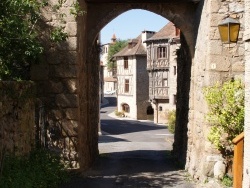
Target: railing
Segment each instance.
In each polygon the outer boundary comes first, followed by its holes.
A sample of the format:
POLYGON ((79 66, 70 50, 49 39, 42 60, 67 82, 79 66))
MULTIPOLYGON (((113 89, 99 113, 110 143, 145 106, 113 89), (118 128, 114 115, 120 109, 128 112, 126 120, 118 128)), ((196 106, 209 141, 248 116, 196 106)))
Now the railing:
POLYGON ((233 167, 233 188, 242 188, 242 184, 243 170, 243 162, 244 138, 244 132, 243 132, 235 138, 233 139, 234 149, 233 167))

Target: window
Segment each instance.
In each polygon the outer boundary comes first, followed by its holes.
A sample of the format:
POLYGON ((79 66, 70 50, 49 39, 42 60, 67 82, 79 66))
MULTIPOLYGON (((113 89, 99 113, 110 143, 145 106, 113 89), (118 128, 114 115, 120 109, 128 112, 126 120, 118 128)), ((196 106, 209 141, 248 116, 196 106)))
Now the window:
POLYGON ((162 111, 162 106, 159 106, 159 111, 162 111))
POLYGON ((157 58, 166 58, 167 54, 166 53, 166 47, 158 47, 157 50, 157 58))
POLYGON ((122 106, 122 110, 125 112, 129 113, 130 112, 130 108, 128 104, 123 104, 122 106))
POLYGON ((125 92, 128 93, 129 91, 129 80, 127 79, 125 79, 125 92))
POLYGON ((124 69, 128 69, 128 57, 124 57, 124 69))
POLYGON ((163 87, 165 86, 166 88, 168 85, 168 79, 164 78, 166 79, 163 79, 163 83, 162 81, 163 87))
POLYGON ((177 71, 176 66, 173 66, 174 70, 174 75, 178 74, 177 73, 177 71))

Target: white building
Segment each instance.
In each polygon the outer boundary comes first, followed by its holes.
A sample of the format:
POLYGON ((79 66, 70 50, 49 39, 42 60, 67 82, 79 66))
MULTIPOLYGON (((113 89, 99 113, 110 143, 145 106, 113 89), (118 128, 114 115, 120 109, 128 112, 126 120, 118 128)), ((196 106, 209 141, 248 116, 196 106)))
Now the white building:
POLYGON ((156 32, 147 31, 143 31, 141 35, 135 39, 130 40, 127 46, 119 52, 113 56, 116 61, 117 65, 117 81, 118 85, 117 98, 117 103, 118 111, 124 111, 127 116, 136 119, 147 119, 147 109, 151 106, 148 100, 148 75, 146 67, 147 63, 146 56, 146 43, 142 43, 156 32))
POLYGON ((175 110, 176 106, 177 78, 177 51, 180 45, 180 33, 179 29, 175 27, 173 23, 170 22, 150 38, 146 40, 147 48, 147 67, 149 79, 149 99, 151 102, 154 109, 154 123, 167 123, 167 113, 172 110, 175 110))
POLYGON ((103 71, 104 81, 104 85, 103 87, 104 93, 108 91, 112 91, 116 90, 117 86, 116 69, 109 70, 107 66, 108 58, 108 53, 110 45, 114 44, 115 43, 117 38, 116 37, 114 33, 111 39, 111 43, 106 44, 102 45, 101 60, 103 67, 104 65, 103 71))

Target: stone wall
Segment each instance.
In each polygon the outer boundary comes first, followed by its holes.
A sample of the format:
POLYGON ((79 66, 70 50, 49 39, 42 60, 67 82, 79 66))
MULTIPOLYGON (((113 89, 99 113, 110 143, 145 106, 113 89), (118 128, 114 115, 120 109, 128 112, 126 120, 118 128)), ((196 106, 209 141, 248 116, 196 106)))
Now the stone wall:
POLYGON ((41 58, 41 62, 32 66, 31 71, 31 79, 37 84, 37 96, 45 107, 48 119, 48 126, 49 134, 53 134, 49 130, 60 130, 54 139, 50 143, 50 148, 59 152, 70 167, 74 168, 78 167, 77 160, 78 160, 77 151, 77 129, 79 121, 78 80, 77 71, 78 67, 77 56, 77 24, 75 15, 70 13, 74 8, 75 0, 66 0, 60 5, 58 0, 50 0, 43 10, 43 19, 38 23, 41 30, 42 37, 41 38, 43 45, 45 48, 44 54, 41 58), (62 27, 63 32, 67 33, 68 37, 66 41, 58 42, 52 41, 50 37, 54 29, 62 27))
POLYGON ((3 151, 17 155, 23 155, 28 154, 35 145, 35 90, 34 83, 30 82, 14 82, 1 81, 0 84, 0 146, 0 157, 3 151))
POLYGON ((197 34, 195 51, 191 71, 191 81, 189 105, 188 139, 188 146, 186 162, 186 168, 193 178, 203 181, 209 176, 213 176, 213 171, 214 165, 218 160, 222 160, 220 154, 214 148, 208 140, 207 137, 210 127, 204 118, 207 111, 206 103, 202 91, 203 87, 211 85, 217 82, 221 83, 232 78, 242 78, 244 73, 244 47, 242 39, 242 34, 245 29, 241 27, 238 44, 222 45, 217 27, 220 22, 228 15, 239 20, 243 27, 244 24, 244 1, 218 0, 206 0, 199 3, 196 16, 197 22, 197 34))

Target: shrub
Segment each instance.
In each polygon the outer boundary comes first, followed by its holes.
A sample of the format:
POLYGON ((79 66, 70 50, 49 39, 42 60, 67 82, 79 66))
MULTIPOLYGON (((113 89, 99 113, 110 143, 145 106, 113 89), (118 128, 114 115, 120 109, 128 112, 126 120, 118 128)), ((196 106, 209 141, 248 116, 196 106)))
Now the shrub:
POLYGON ((243 131, 244 127, 244 86, 241 80, 231 80, 233 81, 228 81, 221 85, 217 83, 213 86, 207 87, 204 89, 204 93, 206 101, 207 101, 209 110, 206 118, 211 125, 212 126, 209 133, 208 138, 211 143, 222 153, 224 157, 228 156, 229 158, 233 153, 233 145, 232 140, 243 131))
POLYGON ((2 173, 0 177, 0 187, 5 188, 11 187, 30 188, 35 188, 33 187, 42 188, 49 188, 58 187, 59 183, 66 182, 69 178, 68 174, 64 168, 63 164, 60 161, 60 157, 53 154, 45 150, 36 150, 31 152, 29 156, 22 156, 22 157, 7 155, 4 160, 3 165, 3 169, 2 173))
POLYGON ((124 112, 120 112, 116 110, 115 113, 116 116, 120 117, 124 117, 125 116, 124 112))
POLYGON ((168 130, 172 133, 176 132, 175 131, 176 116, 176 110, 171 110, 173 111, 169 111, 167 114, 168 124, 168 130))
POLYGON ((233 182, 232 178, 227 175, 225 175, 221 181, 223 185, 228 187, 232 187, 233 183, 233 182))

